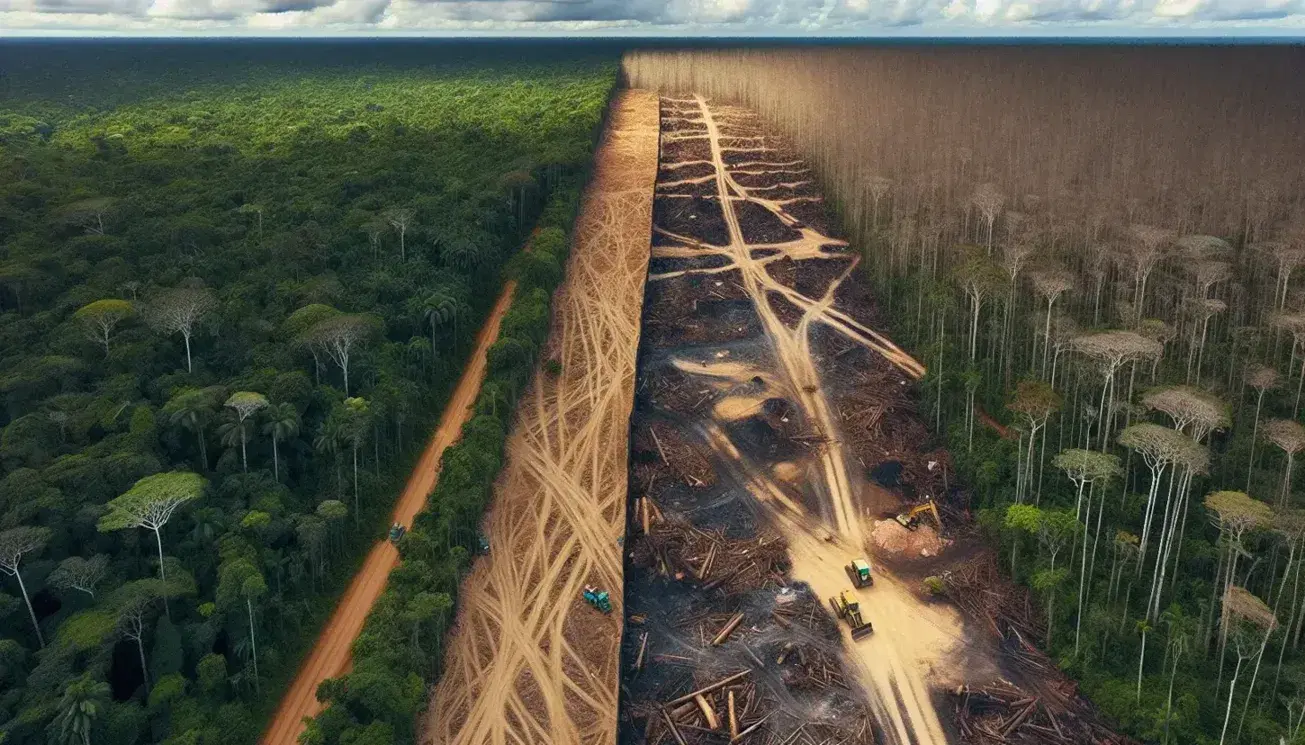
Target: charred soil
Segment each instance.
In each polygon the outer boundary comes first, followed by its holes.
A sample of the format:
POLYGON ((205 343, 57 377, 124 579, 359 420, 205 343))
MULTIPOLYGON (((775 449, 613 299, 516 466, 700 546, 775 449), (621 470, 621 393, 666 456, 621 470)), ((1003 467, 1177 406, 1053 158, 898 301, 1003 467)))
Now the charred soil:
POLYGON ((948 477, 950 462, 916 413, 914 384, 924 368, 877 332, 872 296, 856 269, 861 257, 834 234, 807 167, 783 141, 766 134, 752 112, 691 97, 661 99, 663 138, 631 433, 626 585, 619 743, 640 744, 832 742, 930 745, 983 739, 994 727, 1013 741, 1026 742, 1092 716, 1032 645, 1038 631, 1032 615, 1017 612, 1028 600, 977 567, 991 564, 948 477), (925 497, 937 500, 944 524, 909 531, 892 517, 925 497), (1005 600, 994 606, 947 599, 988 581, 1005 600), (846 565, 857 556, 870 558, 874 585, 857 589, 846 565), (927 545, 927 551, 875 547, 876 522, 885 535, 927 545), (937 574, 948 578, 940 595, 926 593, 922 581, 937 574))

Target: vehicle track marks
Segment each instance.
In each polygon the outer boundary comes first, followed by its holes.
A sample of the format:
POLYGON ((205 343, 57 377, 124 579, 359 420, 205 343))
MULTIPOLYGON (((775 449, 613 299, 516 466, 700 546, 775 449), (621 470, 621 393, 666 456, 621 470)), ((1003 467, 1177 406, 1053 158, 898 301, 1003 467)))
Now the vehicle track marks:
POLYGON ((616 733, 623 576, 621 537, 624 533, 629 428, 643 291, 648 265, 659 131, 657 97, 647 92, 623 91, 616 97, 576 228, 564 284, 555 298, 551 337, 541 357, 559 360, 562 372, 555 376, 537 370, 509 437, 507 461, 495 489, 486 529, 492 548, 463 582, 458 622, 449 637, 447 664, 423 726, 422 742, 443 745, 579 745, 613 742, 616 733), (610 591, 613 613, 605 617, 580 600, 586 583, 610 591))

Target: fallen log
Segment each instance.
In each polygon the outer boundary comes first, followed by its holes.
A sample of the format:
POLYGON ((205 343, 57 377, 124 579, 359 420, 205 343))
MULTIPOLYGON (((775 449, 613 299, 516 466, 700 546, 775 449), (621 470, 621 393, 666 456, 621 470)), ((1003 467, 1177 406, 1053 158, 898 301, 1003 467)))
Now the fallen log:
POLYGON ((735 613, 718 633, 714 639, 711 639, 711 646, 718 647, 729 638, 729 634, 732 634, 735 629, 739 628, 740 622, 743 622, 743 613, 735 613))
POLYGON ((739 735, 738 721, 736 712, 735 697, 734 691, 730 690, 727 694, 728 720, 731 739, 736 739, 739 735))
POLYGON ((641 671, 643 667, 649 632, 645 632, 642 634, 640 646, 634 665, 634 669, 637 671, 641 671))
POLYGON ((702 694, 694 696, 694 700, 700 710, 703 714, 710 729, 715 730, 720 729, 720 721, 714 709, 702 694))
POLYGON ((792 652, 795 646, 794 642, 786 642, 783 646, 776 660, 776 664, 783 664, 787 658, 792 652))
POLYGON ((693 700, 695 696, 702 695, 716 690, 737 680, 744 678, 750 674, 751 670, 743 670, 678 698, 666 703, 665 706, 673 707, 693 700))
POLYGON ((735 736, 730 739, 731 744, 738 742, 761 726, 769 717, 769 714, 757 722, 748 727, 735 736))
POLYGON ((687 744, 675 723, 666 709, 662 708, 662 714, 663 718, 676 742, 680 745, 687 745, 687 744))

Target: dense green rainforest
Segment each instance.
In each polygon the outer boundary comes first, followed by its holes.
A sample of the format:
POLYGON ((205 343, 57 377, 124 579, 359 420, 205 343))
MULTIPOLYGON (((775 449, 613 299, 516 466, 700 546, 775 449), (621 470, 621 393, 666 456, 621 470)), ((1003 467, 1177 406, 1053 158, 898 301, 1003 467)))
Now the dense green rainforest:
MULTIPOLYGON (((389 508, 464 362, 469 345, 508 268, 524 281, 491 359, 491 383, 473 427, 500 452, 504 419, 547 323, 547 291, 557 280, 569 225, 615 73, 614 57, 453 47, 205 44, 0 45, 0 581, 0 742, 252 743, 365 548, 383 535, 389 508), (548 226, 530 256, 512 257, 541 215, 548 226)), ((404 665, 431 676, 438 650, 416 653, 443 634, 486 490, 474 488, 498 467, 464 448, 439 504, 405 540, 406 562, 422 568, 416 600, 393 611, 404 665)), ((367 679, 366 641, 348 693, 316 738, 387 743, 406 736, 425 695, 397 668, 367 679), (348 735, 350 717, 380 726, 348 735)))

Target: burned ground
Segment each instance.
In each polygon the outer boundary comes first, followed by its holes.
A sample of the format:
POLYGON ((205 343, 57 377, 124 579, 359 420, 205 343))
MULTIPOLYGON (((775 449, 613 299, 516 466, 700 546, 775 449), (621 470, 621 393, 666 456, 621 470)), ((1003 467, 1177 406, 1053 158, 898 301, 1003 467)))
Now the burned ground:
MULTIPOLYGON (((1034 708, 996 684, 1003 676, 1038 697, 1063 689, 1063 679, 1015 640, 1037 630, 1028 613, 1015 626, 991 615, 1006 608, 961 604, 924 593, 922 579, 945 573, 951 583, 995 580, 954 571, 992 560, 967 524, 963 495, 949 481, 950 463, 917 412, 915 384, 925 368, 878 333, 872 295, 856 268, 861 257, 832 232, 810 172, 785 142, 764 132, 752 112, 688 97, 662 99, 664 137, 633 414, 626 577, 627 632, 624 641, 620 743, 879 743, 928 745, 977 740, 993 727, 1015 742, 1054 742, 1032 739, 1091 716, 1072 696, 1034 708), (946 531, 924 555, 876 556, 870 535, 912 536, 892 518, 905 500, 939 499, 946 531), (846 589, 874 630, 856 642, 831 612, 831 598, 846 589), (871 557, 875 585, 855 591, 842 565, 858 554, 871 557)), ((1008 605, 1026 597, 997 584, 1008 605)))

